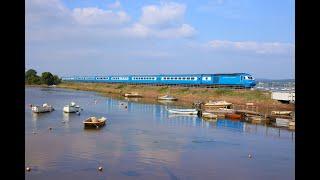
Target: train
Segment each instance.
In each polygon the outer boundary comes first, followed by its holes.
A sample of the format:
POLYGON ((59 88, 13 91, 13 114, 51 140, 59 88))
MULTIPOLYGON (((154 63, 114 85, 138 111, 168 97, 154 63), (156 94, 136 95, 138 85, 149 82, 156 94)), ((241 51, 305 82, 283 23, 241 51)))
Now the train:
POLYGON ((255 80, 253 76, 247 73, 230 73, 228 74, 181 74, 169 75, 171 74, 163 75, 122 75, 100 76, 77 76, 61 77, 62 81, 71 82, 83 82, 106 83, 113 83, 136 84, 159 85, 165 85, 188 86, 194 86, 198 87, 202 86, 209 87, 225 87, 248 88, 253 88, 256 84, 255 80))

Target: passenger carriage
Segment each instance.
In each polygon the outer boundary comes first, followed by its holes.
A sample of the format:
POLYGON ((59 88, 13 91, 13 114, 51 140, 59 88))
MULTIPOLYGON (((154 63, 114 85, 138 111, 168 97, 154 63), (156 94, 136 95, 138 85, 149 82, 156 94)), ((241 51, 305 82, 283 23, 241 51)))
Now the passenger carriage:
POLYGON ((230 87, 249 88, 253 88, 256 84, 255 80, 250 74, 244 73, 233 73, 229 74, 192 74, 170 75, 133 75, 111 76, 85 76, 63 77, 62 79, 63 81, 86 82, 93 82, 114 83, 137 84, 164 85, 173 85, 194 86, 217 87, 230 87))

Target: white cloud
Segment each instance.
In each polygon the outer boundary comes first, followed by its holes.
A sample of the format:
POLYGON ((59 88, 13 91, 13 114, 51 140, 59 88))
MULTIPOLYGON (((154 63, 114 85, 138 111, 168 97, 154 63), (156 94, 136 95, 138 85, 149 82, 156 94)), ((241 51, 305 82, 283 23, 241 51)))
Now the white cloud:
POLYGON ((289 43, 269 42, 264 42, 244 41, 237 41, 217 40, 213 40, 208 43, 208 46, 213 49, 222 50, 230 50, 243 51, 247 51, 254 52, 258 54, 277 54, 286 53, 294 49, 294 45, 289 43))
POLYGON ((186 7, 184 4, 172 3, 164 3, 159 6, 154 5, 150 5, 142 7, 142 15, 140 19, 140 23, 146 25, 164 25, 173 24, 178 22, 181 21, 185 13, 186 7))
POLYGON ((90 25, 105 24, 103 25, 116 24, 122 24, 128 22, 131 18, 123 11, 114 12, 110 10, 105 10, 94 7, 89 7, 87 8, 77 8, 73 9, 72 15, 73 17, 79 24, 90 25))
POLYGON ((116 0, 115 2, 108 5, 108 7, 112 9, 116 9, 121 7, 121 5, 120 1, 116 0))
POLYGON ((170 38, 188 38, 194 36, 196 33, 196 31, 191 25, 183 23, 183 18, 185 13, 186 7, 184 4, 172 3, 163 3, 158 6, 154 5, 150 5, 142 7, 142 15, 139 21, 134 24, 130 27, 125 28, 124 33, 129 36, 137 37, 141 37, 170 38))

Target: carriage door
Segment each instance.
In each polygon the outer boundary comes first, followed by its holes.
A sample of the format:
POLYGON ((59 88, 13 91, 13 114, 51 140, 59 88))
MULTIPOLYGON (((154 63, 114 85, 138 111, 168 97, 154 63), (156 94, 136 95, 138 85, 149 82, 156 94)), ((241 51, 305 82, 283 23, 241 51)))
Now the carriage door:
POLYGON ((212 82, 212 77, 210 76, 202 76, 202 84, 211 84, 212 82))

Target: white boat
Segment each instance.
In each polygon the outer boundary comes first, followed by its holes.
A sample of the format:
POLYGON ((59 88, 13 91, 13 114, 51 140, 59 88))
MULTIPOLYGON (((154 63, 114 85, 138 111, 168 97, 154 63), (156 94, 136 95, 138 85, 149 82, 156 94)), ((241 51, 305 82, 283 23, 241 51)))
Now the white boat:
POLYGON ((73 102, 70 103, 70 104, 63 107, 63 111, 67 113, 72 113, 79 112, 81 110, 79 105, 77 105, 73 102))
POLYGON ((143 96, 136 92, 131 92, 129 93, 125 93, 124 96, 127 97, 141 97, 143 96))
POLYGON ((276 118, 276 126, 287 127, 289 126, 290 119, 280 118, 276 118))
POLYGON ((223 108, 227 108, 231 106, 233 104, 225 101, 209 101, 209 102, 204 104, 204 106, 211 107, 215 107, 220 108, 218 107, 223 108))
POLYGON ((291 115, 292 113, 292 111, 272 111, 271 114, 274 115, 291 115))
POLYGON ((173 101, 177 100, 177 98, 169 95, 165 95, 157 98, 159 99, 157 100, 162 100, 173 101))
POLYGON ((195 109, 166 109, 170 112, 168 113, 177 114, 192 115, 197 115, 198 113, 199 112, 195 109))
POLYGON ((95 127, 97 128, 105 125, 107 119, 104 117, 102 117, 98 119, 95 117, 91 117, 87 118, 84 122, 83 120, 84 127, 95 127))
POLYGON ((55 109, 50 105, 49 105, 46 103, 45 103, 41 106, 36 105, 31 107, 32 112, 36 113, 40 113, 49 112, 53 111, 55 109))

